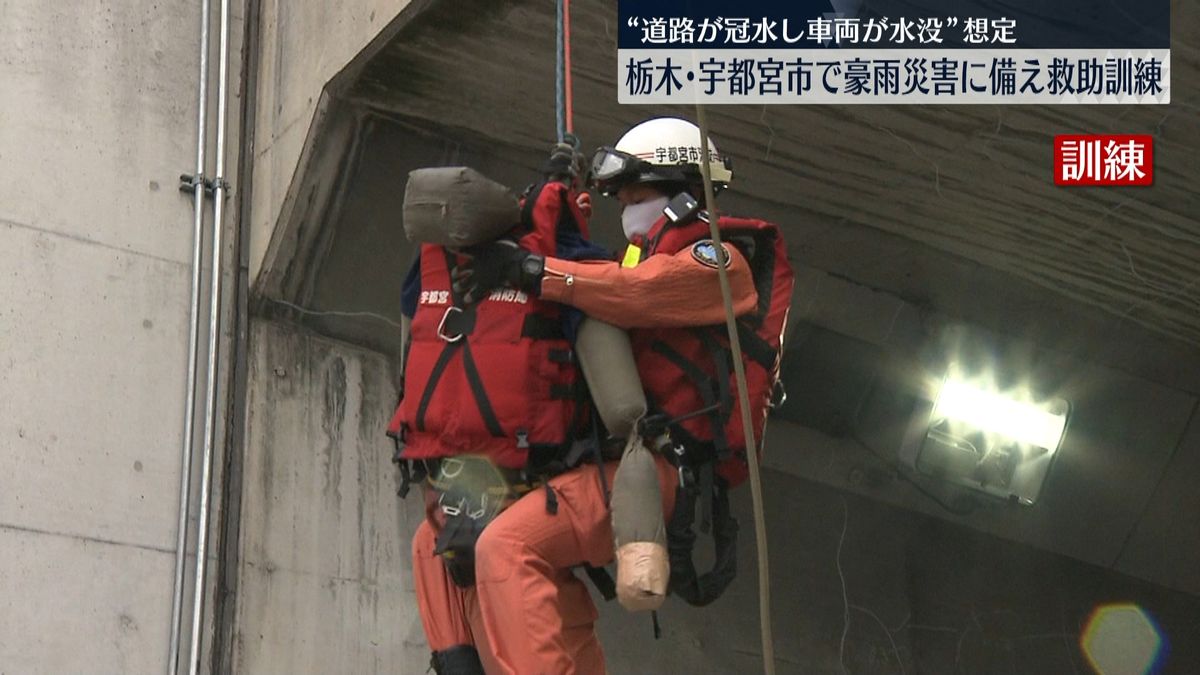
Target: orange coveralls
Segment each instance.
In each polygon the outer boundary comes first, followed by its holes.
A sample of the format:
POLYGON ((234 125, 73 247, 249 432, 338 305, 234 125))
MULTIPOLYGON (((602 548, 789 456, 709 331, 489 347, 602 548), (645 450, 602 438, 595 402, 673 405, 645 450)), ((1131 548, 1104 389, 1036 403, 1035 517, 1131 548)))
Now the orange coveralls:
MULTIPOLYGON (((571 571, 583 562, 598 567, 613 562, 614 546, 611 522, 596 465, 583 465, 549 480, 558 502, 557 514, 547 512, 545 490, 535 490, 516 501, 487 526, 476 544, 476 586, 465 590, 454 584, 433 549, 436 533, 429 517, 419 526, 413 541, 414 576, 419 609, 430 648, 437 652, 459 645, 474 645, 489 675, 547 675, 605 673, 604 656, 593 626, 598 614, 586 586, 571 571)), ((607 261, 575 262, 546 257, 541 298, 574 306, 591 316, 624 328, 684 327, 724 323, 717 270, 694 259, 689 247, 675 254, 652 256, 632 269, 607 261)), ((757 298, 748 262, 730 245, 731 260, 728 271, 737 316, 754 310, 757 298)), ((675 469, 661 457, 656 457, 665 518, 671 518, 678 478, 675 469)), ((603 465, 608 486, 612 484, 617 462, 603 465)))

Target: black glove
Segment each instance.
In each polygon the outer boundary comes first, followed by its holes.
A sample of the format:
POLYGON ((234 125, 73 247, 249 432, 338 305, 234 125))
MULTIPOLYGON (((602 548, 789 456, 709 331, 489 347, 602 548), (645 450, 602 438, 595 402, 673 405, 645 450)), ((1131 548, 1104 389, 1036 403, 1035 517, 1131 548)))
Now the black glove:
POLYGON ((545 259, 521 247, 513 240, 503 239, 494 242, 464 249, 458 252, 460 260, 451 274, 453 289, 465 304, 473 304, 483 299, 493 290, 502 286, 507 286, 536 295, 540 292, 541 280, 545 259))
POLYGON ((577 178, 583 174, 586 164, 586 159, 578 150, 578 140, 572 135, 568 134, 562 142, 557 143, 551 149, 549 158, 542 168, 544 174, 548 180, 559 181, 569 185, 577 178))

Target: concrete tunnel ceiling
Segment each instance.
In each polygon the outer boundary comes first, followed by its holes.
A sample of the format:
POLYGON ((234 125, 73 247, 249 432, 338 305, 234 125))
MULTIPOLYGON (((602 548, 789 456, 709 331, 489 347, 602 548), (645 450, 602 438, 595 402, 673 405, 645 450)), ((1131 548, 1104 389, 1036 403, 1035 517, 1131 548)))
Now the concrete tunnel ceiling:
MULTIPOLYGON (((1064 307, 1098 309, 1126 332, 1132 323, 1168 340, 1162 346, 1200 345, 1200 228, 1194 179, 1200 163, 1198 50, 1178 43, 1173 53, 1174 106, 1160 106, 720 106, 710 109, 715 138, 735 162, 735 187, 724 208, 766 214, 785 225, 794 261, 1008 333, 1056 343, 1064 307), (1156 184, 1153 189, 1059 188, 1051 183, 1051 136, 1068 132, 1155 133, 1156 184)), ((526 183, 554 135, 554 10, 547 3, 511 2, 414 2, 396 24, 328 87, 333 115, 353 117, 360 129, 329 155, 343 165, 384 136, 413 126, 449 140, 458 157, 489 156, 499 179, 526 183)), ((694 114, 691 107, 621 106, 616 103, 615 2, 578 0, 572 4, 576 128, 589 148, 613 140, 633 123, 651 114, 694 114)), ((347 166, 330 200, 341 210, 352 197, 354 166, 347 166)), ((377 204, 373 215, 399 232, 398 199, 377 204)), ((1175 26, 1196 25, 1197 9, 1176 5, 1175 26)), ((365 247, 388 258, 404 241, 392 235, 389 247, 365 247)), ((395 302, 366 308, 396 317, 395 302)), ((405 174, 395 166, 392 193, 399 192, 405 174)), ((375 266, 366 259, 343 272, 375 266)), ((340 214, 325 210, 326 226, 340 214)))
MULTIPOLYGON (((850 262, 860 230, 882 231, 993 268, 1195 344, 1200 341, 1200 238, 1194 177, 1200 166, 1200 116, 1157 106, 1009 106, 901 107, 780 105, 712 108, 714 135, 734 158, 739 194, 776 205, 786 225, 805 229, 791 240, 801 261, 836 271, 856 271, 850 262), (1157 182, 1153 190, 1107 189, 1066 190, 1052 185, 1051 135, 1069 132, 1155 133, 1157 182)), ((469 130, 524 149, 545 148, 553 130, 554 11, 548 3, 442 4, 413 25, 411 34, 388 43, 345 94, 371 107, 426 120, 444 128, 469 130)), ((591 146, 611 141, 632 123, 652 112, 693 114, 693 110, 616 105, 615 2, 572 3, 576 127, 591 146)), ((1177 44, 1173 54, 1174 99, 1186 105, 1200 98, 1200 79, 1195 78, 1200 52, 1177 44)), ((897 260, 860 263, 898 265, 897 260)))
MULTIPOLYGON (((846 303, 846 298, 896 298, 917 325, 928 316, 957 320, 1067 356, 1042 360, 1082 370, 1087 363, 1123 371, 1121 377, 1105 377, 1096 401, 1113 408, 1112 431, 1121 433, 1148 417, 1146 437, 1132 431, 1107 445, 1114 454, 1153 438, 1153 463, 1129 504, 1108 504, 1126 525, 1151 516, 1150 500, 1178 447, 1200 459, 1200 433, 1187 432, 1188 413, 1200 388, 1200 233, 1194 177, 1200 170, 1200 50, 1177 42, 1173 51, 1172 106, 715 106, 709 109, 715 139, 735 161, 735 186, 721 201, 723 210, 771 218, 783 225, 795 267, 863 292, 828 297, 849 324, 868 321, 879 305, 846 303), (1151 189, 1057 188, 1050 169, 1054 133, 1154 133, 1156 185, 1151 189), (1172 399, 1171 416, 1153 403, 1158 395, 1172 399)), ((554 136, 554 5, 546 2, 415 1, 327 87, 254 293, 258 313, 294 319, 314 330, 385 352, 396 350, 396 330, 384 320, 399 321, 399 286, 414 249, 403 236, 399 213, 406 173, 420 166, 466 163, 516 188, 531 182, 554 136)), ((612 142, 631 124, 654 114, 694 115, 692 107, 617 105, 616 5, 608 0, 575 0, 572 5, 576 129, 588 147, 612 142)), ((1198 593, 1200 580, 1193 572, 1177 583, 1117 564, 1108 548, 1094 556, 1042 543, 1064 538, 1059 527, 1075 516, 1088 517, 1089 501, 1054 512, 1047 507, 1034 537, 1013 521, 982 529, 1198 593)), ((1180 36, 1200 28, 1200 7, 1176 2, 1172 22, 1180 36)), ((618 244, 612 206, 602 200, 595 226, 604 244, 618 244)), ((1128 456, 1102 472, 1105 488, 1119 494, 1120 470, 1128 456)), ((1164 504, 1198 505, 1181 483, 1164 504)), ((1127 532, 1079 533, 1080 541, 1126 536, 1127 532)), ((828 293, 826 285, 798 288, 796 315, 807 292, 828 293)), ((1200 559, 1192 542, 1185 559, 1200 559)))

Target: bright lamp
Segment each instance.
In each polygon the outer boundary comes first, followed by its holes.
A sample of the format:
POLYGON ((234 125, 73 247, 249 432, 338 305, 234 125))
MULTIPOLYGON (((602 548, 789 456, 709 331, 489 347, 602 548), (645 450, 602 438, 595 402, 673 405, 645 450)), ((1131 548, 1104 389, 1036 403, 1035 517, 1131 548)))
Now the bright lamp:
POLYGON ((1001 391, 992 384, 990 378, 966 378, 954 367, 943 381, 925 426, 927 430, 916 458, 916 468, 923 473, 948 480, 1002 498, 1028 505, 1035 503, 1065 434, 1069 410, 1069 403, 1062 398, 1036 399, 1028 389, 1017 388, 1001 391))

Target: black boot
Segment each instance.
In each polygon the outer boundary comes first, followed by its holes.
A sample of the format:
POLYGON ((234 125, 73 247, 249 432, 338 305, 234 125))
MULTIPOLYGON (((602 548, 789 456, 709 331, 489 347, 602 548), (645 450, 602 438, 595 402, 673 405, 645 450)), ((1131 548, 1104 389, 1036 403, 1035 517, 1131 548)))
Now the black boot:
POLYGON ((431 666, 437 675, 485 675, 477 650, 471 645, 458 645, 448 649, 432 652, 431 666))

